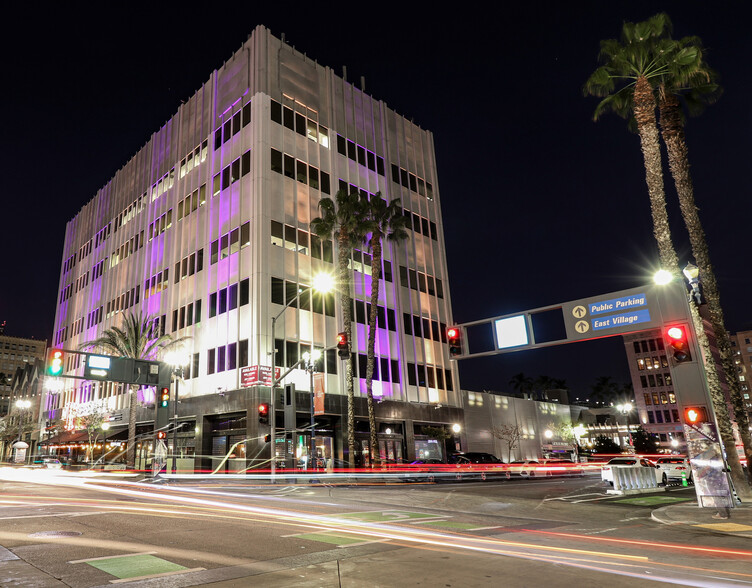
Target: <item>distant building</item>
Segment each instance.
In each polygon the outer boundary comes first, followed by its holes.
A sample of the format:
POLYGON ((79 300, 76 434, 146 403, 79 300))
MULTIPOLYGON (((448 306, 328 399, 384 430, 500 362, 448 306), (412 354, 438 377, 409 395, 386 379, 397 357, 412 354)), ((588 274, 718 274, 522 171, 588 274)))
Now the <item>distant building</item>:
POLYGON ((738 370, 738 376, 740 383, 742 396, 745 401, 748 415, 752 418, 752 400, 750 397, 750 378, 752 378, 752 331, 741 331, 731 335, 731 341, 734 354, 734 360, 738 370))
POLYGON ((11 382, 18 369, 23 369, 30 363, 37 359, 44 361, 46 349, 46 341, 29 338, 24 338, 0 334, 0 416, 7 415, 9 411, 9 404, 11 400, 11 382))

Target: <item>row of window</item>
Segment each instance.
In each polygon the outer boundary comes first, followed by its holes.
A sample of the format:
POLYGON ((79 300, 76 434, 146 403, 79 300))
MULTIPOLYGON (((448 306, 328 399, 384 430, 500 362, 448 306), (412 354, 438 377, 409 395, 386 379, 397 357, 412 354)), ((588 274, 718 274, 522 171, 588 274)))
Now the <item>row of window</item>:
POLYGON ((210 254, 210 265, 217 263, 220 259, 224 259, 250 245, 250 220, 239 227, 237 227, 211 243, 210 254))
POLYGON ((135 235, 130 239, 124 243, 117 249, 113 252, 110 258, 110 268, 113 268, 118 265, 120 261, 125 261, 129 256, 142 248, 144 244, 144 233, 142 230, 139 234, 135 235))
POLYGON ((408 227, 412 226, 413 231, 419 234, 422 234, 434 240, 438 240, 437 226, 434 222, 415 213, 403 209, 403 213, 408 219, 408 227))
POLYGON ((400 266, 400 280, 401 286, 406 287, 435 296, 443 300, 443 285, 440 279, 434 277, 404 266, 400 266))
MULTIPOLYGON (((371 275, 372 267, 372 255, 357 249, 353 249, 351 260, 348 260, 348 267, 353 270, 367 275, 371 275)), ((392 273, 392 267, 391 262, 382 258, 382 266, 381 279, 388 282, 392 282, 393 278, 392 273)))
POLYGON ((95 237, 95 248, 99 246, 102 243, 110 236, 112 223, 108 223, 107 225, 98 231, 95 237))
POLYGON ((179 177, 182 178, 195 167, 204 162, 207 156, 208 146, 208 140, 204 140, 202 143, 184 157, 180 162, 179 177))
POLYGON ((174 274, 174 283, 178 283, 182 279, 199 272, 203 270, 203 248, 185 257, 180 262, 176 262, 174 274))
POLYGON ((403 312, 403 325, 405 334, 420 337, 427 339, 431 339, 438 342, 446 343, 446 325, 430 319, 426 317, 422 317, 403 312))
POLYGON ((647 411, 648 421, 650 424, 677 423, 681 422, 678 409, 664 409, 666 410, 647 411))
POLYGON ((81 290, 87 286, 89 282, 89 274, 88 272, 78 277, 75 282, 74 292, 81 290))
POLYGON ((166 268, 145 281, 144 288, 144 300, 155 294, 167 288, 169 283, 168 278, 168 268, 166 268))
POLYGON ((102 276, 106 269, 108 258, 106 257, 99 261, 92 269, 92 282, 102 276))
POLYGON ((92 240, 91 239, 81 246, 78 253, 78 262, 82 261, 86 257, 91 253, 93 246, 92 240))
POLYGON ((178 221, 188 216, 192 212, 196 211, 201 205, 205 204, 206 198, 206 184, 203 185, 195 190, 178 203, 177 212, 177 219, 178 221))
POLYGON ((69 299, 73 292, 73 284, 68 284, 68 285, 62 288, 59 298, 59 303, 61 303, 68 299, 69 299))
POLYGON ((672 381, 671 377, 669 373, 655 373, 657 374, 646 375, 640 375, 641 385, 644 388, 651 387, 672 386, 672 381))
POLYGON ((84 329, 84 317, 82 317, 71 325, 71 336, 75 337, 81 333, 84 329))
POLYGON ((337 147, 338 153, 380 175, 385 176, 385 166, 384 159, 373 152, 358 144, 338 134, 337 137, 337 147))
POLYGON ((170 228, 172 223, 172 209, 169 209, 168 211, 162 214, 159 218, 149 225, 148 230, 148 241, 150 241, 170 228))
POLYGON ((232 116, 225 121, 223 125, 219 127, 215 130, 214 141, 214 150, 217 150, 232 137, 239 133, 241 129, 248 125, 251 121, 251 103, 250 101, 243 106, 241 110, 236 111, 232 116))
POLYGON ((87 321, 87 329, 92 327, 102 322, 103 316, 103 310, 105 309, 101 306, 88 314, 87 321))
POLYGON ((330 194, 330 177, 328 173, 321 171, 317 168, 306 163, 278 150, 271 148, 271 170, 284 175, 289 178, 294 179, 326 194, 330 194))
MULTIPOLYGON (((391 331, 397 331, 396 324, 395 310, 378 306, 377 309, 377 328, 387 329, 391 331)), ((371 303, 360 300, 352 301, 350 303, 354 305, 354 311, 351 315, 358 324, 368 325, 369 323, 371 308, 371 303)))
POLYGON ((214 349, 209 349, 207 353, 207 375, 234 369, 238 368, 238 363, 242 367, 248 365, 248 340, 246 339, 235 343, 231 343, 225 346, 221 346, 214 349))
MULTIPOLYGON (((278 367, 291 367, 301 360, 304 354, 311 351, 311 345, 302 343, 280 339, 275 339, 275 362, 278 367)), ((323 373, 325 367, 328 374, 336 374, 339 360, 336 348, 325 350, 319 347, 314 348, 322 352, 321 358, 314 363, 315 371, 323 373)))
POLYGON ((433 200, 433 192, 431 183, 392 163, 392 181, 413 192, 425 197, 429 200, 433 200))
MULTIPOLYGON (((139 213, 144 210, 146 203, 146 192, 130 204, 122 211, 118 215, 114 220, 114 232, 116 232, 119 228, 124 226, 139 213)), ((109 236, 109 225, 108 223, 107 233, 109 236)))
POLYGON ((124 293, 107 303, 106 308, 106 317, 109 318, 118 312, 123 311, 140 302, 140 284, 135 287, 124 293))
POLYGON ((221 172, 215 175, 213 179, 213 197, 217 196, 221 190, 225 189, 250 172, 251 166, 250 150, 248 150, 230 164, 224 167, 221 172))
POLYGON ((413 386, 443 389, 451 391, 453 388, 451 373, 449 369, 444 370, 440 367, 421 364, 416 364, 407 362, 407 368, 408 384, 413 386))
POLYGON ((315 142, 327 148, 329 147, 329 133, 327 128, 318 124, 316 120, 298 112, 287 106, 283 106, 275 100, 271 100, 271 106, 270 113, 272 121, 282 125, 315 142))
POLYGON ((637 367, 639 371, 665 368, 669 367, 668 361, 665 355, 659 356, 651 356, 643 358, 637 358, 637 367))
POLYGON ((202 300, 199 299, 194 302, 173 310, 172 319, 172 332, 201 322, 202 308, 202 300))
POLYGON ((247 304, 249 303, 249 279, 247 278, 240 282, 221 289, 209 295, 209 318, 247 304))
MULTIPOLYGON (((174 183, 175 168, 173 167, 156 182, 151 186, 151 200, 154 201, 169 189, 173 187, 174 183)), ((117 222, 114 229, 117 230, 117 222)))
POLYGON ((664 350, 664 342, 662 338, 656 339, 650 339, 637 341, 633 341, 634 352, 639 354, 640 353, 645 353, 654 352, 660 350, 664 350))
POLYGON ((67 259, 63 264, 63 273, 66 273, 76 266, 77 254, 75 253, 67 259))
POLYGON ((676 397, 674 392, 654 392, 650 393, 643 393, 645 404, 647 405, 672 404, 676 404, 676 397))
POLYGON ((302 310, 311 310, 313 307, 313 312, 333 317, 335 316, 335 296, 334 292, 329 292, 325 294, 311 289, 306 290, 308 286, 291 281, 273 277, 271 279, 271 302, 276 304, 285 305, 295 308, 299 305, 302 310))
POLYGON ((271 244, 277 246, 306 255, 310 254, 313 258, 322 260, 329 263, 333 263, 333 245, 331 240, 322 240, 316 235, 273 220, 271 222, 271 244))

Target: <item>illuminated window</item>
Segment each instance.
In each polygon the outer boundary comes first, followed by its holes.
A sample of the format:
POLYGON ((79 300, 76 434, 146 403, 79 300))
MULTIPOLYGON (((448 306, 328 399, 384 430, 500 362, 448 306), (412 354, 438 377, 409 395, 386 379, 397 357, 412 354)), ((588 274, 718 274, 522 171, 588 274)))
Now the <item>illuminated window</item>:
POLYGON ((645 360, 641 358, 637 359, 637 369, 641 371, 646 369, 645 362, 645 360))

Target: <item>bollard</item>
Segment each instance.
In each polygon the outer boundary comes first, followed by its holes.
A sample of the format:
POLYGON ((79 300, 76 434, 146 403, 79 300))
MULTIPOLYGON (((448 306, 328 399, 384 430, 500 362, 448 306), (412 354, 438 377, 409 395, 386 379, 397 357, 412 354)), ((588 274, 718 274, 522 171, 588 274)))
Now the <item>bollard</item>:
POLYGON ((681 475, 682 477, 682 486, 684 487, 688 487, 688 483, 686 475, 685 471, 684 473, 683 471, 681 475))

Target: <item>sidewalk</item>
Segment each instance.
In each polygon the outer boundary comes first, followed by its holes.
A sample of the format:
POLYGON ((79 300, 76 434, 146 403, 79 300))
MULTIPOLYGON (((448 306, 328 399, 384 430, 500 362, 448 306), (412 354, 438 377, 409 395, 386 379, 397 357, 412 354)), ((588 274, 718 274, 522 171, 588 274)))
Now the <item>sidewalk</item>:
POLYGON ((712 518, 717 513, 716 509, 698 507, 696 502, 665 506, 652 511, 651 518, 658 522, 669 525, 682 525, 715 533, 719 533, 742 537, 752 538, 752 504, 742 504, 730 510, 730 515, 728 519, 712 518))

